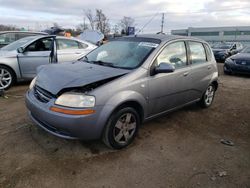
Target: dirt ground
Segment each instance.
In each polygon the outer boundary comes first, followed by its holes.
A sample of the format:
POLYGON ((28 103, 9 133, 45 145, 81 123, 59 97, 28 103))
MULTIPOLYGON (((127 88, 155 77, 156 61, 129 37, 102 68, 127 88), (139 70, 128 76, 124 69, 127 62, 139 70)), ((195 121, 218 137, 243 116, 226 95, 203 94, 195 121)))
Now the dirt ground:
POLYGON ((62 188, 87 187, 118 188, 135 187, 204 187, 219 188, 250 187, 250 77, 236 76, 227 76, 222 73, 222 64, 218 64, 220 71, 220 82, 214 103, 210 109, 202 109, 195 104, 144 124, 140 130, 138 138, 129 148, 119 151, 113 151, 107 148, 99 141, 91 142, 71 141, 57 138, 34 126, 27 116, 24 101, 24 94, 28 87, 28 83, 15 86, 7 92, 8 98, 0 98, 0 187, 17 187, 22 188, 37 187, 58 187, 62 188), (221 139, 227 139, 234 142, 234 146, 228 146, 221 143, 221 139))

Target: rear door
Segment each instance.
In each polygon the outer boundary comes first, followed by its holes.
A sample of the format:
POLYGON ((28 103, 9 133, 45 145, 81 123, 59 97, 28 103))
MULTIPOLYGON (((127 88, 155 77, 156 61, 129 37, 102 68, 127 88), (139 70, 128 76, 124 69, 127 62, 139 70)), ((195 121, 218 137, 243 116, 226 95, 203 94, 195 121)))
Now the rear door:
POLYGON ((21 72, 23 78, 31 78, 35 77, 37 67, 41 65, 45 65, 51 63, 52 59, 51 54, 53 47, 53 41, 54 41, 53 37, 48 37, 40 39, 39 39, 32 43, 26 47, 23 53, 19 53, 18 56, 18 60, 21 72))
POLYGON ((189 96, 189 100, 195 100, 201 98, 210 81, 212 77, 212 65, 213 61, 211 60, 212 58, 212 54, 210 49, 207 45, 200 42, 193 41, 189 41, 188 44, 189 49, 190 53, 191 68, 191 72, 190 76, 191 80, 191 93, 189 96))
POLYGON ((62 39, 58 38, 57 41, 57 49, 58 61, 59 63, 64 62, 74 61, 78 59, 83 55, 85 54, 85 50, 88 46, 87 44, 83 44, 78 42, 78 41, 70 39, 62 39))
POLYGON ((170 44, 165 47, 156 59, 154 63, 153 67, 158 65, 161 63, 165 63, 174 65, 175 69, 174 73, 162 73, 154 75, 149 78, 149 104, 151 111, 151 115, 158 114, 167 111, 185 104, 189 102, 188 97, 190 90, 190 86, 191 82, 190 75, 191 68, 189 67, 188 62, 186 43, 183 41, 178 41, 170 44))

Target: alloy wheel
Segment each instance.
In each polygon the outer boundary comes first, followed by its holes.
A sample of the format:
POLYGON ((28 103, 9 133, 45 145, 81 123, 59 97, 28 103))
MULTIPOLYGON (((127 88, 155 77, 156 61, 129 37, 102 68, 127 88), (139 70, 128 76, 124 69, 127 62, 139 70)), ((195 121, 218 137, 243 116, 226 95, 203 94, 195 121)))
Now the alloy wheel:
POLYGON ((205 93, 205 102, 207 106, 210 106, 212 103, 214 96, 215 90, 214 92, 214 88, 211 84, 207 89, 205 93))
POLYGON ((0 89, 2 90, 7 88, 11 85, 12 81, 12 76, 10 72, 4 68, 0 68, 0 89))
POLYGON ((131 113, 125 113, 119 118, 115 125, 113 132, 113 136, 116 142, 123 145, 128 143, 129 141, 133 136, 136 130, 137 123, 136 121, 136 117, 131 113))

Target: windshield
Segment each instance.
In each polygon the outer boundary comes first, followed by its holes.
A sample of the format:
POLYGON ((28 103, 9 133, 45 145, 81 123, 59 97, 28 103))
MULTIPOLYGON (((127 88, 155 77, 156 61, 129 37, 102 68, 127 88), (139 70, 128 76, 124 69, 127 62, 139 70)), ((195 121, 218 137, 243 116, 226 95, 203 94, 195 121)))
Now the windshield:
POLYGON ((112 41, 103 45, 91 52, 86 56, 82 59, 90 63, 95 63, 106 66, 111 66, 119 68, 129 69, 133 69, 136 68, 142 64, 149 55, 158 45, 157 43, 153 42, 146 42, 127 40, 123 40, 118 41, 112 41))
POLYGON ((250 53, 250 47, 246 47, 246 48, 242 50, 242 53, 250 53))
POLYGON ((9 44, 10 45, 8 45, 4 47, 0 49, 2 50, 9 51, 16 50, 20 47, 24 45, 28 42, 36 38, 38 36, 33 36, 29 37, 26 37, 21 39, 9 44))
POLYGON ((232 45, 230 44, 217 44, 212 47, 215 49, 230 49, 232 45))

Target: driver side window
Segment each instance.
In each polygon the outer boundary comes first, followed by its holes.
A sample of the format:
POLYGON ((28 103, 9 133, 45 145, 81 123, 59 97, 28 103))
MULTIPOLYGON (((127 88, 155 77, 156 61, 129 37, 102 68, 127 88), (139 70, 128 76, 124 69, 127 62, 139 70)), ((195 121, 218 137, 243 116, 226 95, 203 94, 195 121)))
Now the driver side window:
POLYGON ((25 51, 28 52, 46 51, 51 51, 52 45, 52 39, 50 38, 43 38, 45 39, 40 39, 34 42, 30 45, 27 47, 25 51))
POLYGON ((158 65, 161 63, 168 63, 173 65, 176 69, 184 67, 186 67, 187 63, 186 48, 185 43, 183 42, 174 42, 176 43, 172 43, 165 47, 165 48, 160 54, 157 58, 156 61, 157 61, 156 65, 158 65))

